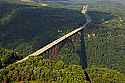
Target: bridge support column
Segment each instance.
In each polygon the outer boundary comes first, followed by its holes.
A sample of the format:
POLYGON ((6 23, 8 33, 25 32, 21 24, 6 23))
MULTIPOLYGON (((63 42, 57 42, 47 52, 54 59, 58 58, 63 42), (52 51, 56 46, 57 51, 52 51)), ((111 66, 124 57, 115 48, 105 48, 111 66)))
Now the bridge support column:
POLYGON ((49 54, 49 58, 56 58, 59 54, 59 46, 57 45, 51 48, 51 53, 49 54))
POLYGON ((70 50, 71 52, 74 52, 75 48, 73 41, 72 41, 73 39, 72 37, 69 38, 66 40, 67 46, 68 48, 70 48, 70 50), (70 48, 71 47, 71 48, 70 48))

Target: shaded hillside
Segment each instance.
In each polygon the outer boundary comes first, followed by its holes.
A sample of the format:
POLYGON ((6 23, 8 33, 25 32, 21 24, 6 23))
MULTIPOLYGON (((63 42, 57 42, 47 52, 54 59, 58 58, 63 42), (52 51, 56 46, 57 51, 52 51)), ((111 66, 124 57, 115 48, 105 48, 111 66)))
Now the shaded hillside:
MULTIPOLYGON (((63 34, 67 30, 71 31, 73 29, 78 27, 80 23, 81 24, 84 24, 84 16, 79 13, 80 12, 70 10, 54 8, 40 8, 25 7, 21 7, 12 10, 15 10, 15 16, 11 19, 7 19, 10 20, 7 24, 6 21, 1 26, 1 32, 0 30, 1 41, 4 41, 0 43, 2 47, 15 48, 17 44, 18 45, 17 41, 27 41, 27 43, 30 43, 30 41, 35 39, 35 38, 39 39, 43 41, 43 43, 41 42, 42 43, 41 46, 42 48, 44 42, 46 42, 51 41, 55 39, 59 33, 58 34, 58 30, 62 30, 63 32, 63 34), (14 43, 15 42, 17 43, 14 43)), ((4 8, 3 9, 4 11, 4 8)))
POLYGON ((18 56, 24 57, 36 50, 40 48, 54 40, 58 38, 76 28, 85 23, 85 20, 84 15, 80 14, 80 12, 78 11, 66 9, 61 8, 57 8, 43 7, 42 8, 35 6, 29 6, 25 5, 13 4, 1 3, 2 4, 0 6, 2 10, 0 12, 1 19, 0 20, 0 48, 7 48, 15 51, 20 55, 18 56))

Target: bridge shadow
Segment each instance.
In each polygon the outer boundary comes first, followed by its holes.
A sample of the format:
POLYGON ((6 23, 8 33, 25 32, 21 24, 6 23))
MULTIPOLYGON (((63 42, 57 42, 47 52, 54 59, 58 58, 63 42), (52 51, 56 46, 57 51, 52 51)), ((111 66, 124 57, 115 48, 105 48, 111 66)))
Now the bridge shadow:
POLYGON ((80 57, 80 64, 81 64, 83 69, 86 69, 88 64, 87 63, 87 59, 86 50, 85 43, 84 34, 84 30, 81 31, 80 42, 80 55, 79 53, 80 57))

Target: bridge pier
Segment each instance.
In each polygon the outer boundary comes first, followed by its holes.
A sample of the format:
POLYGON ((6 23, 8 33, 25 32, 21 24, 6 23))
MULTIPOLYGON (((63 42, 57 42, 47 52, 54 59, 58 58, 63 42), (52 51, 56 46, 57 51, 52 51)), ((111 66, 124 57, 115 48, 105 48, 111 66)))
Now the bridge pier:
POLYGON ((52 58, 56 58, 59 54, 59 45, 56 45, 50 49, 49 58, 51 59, 52 58))

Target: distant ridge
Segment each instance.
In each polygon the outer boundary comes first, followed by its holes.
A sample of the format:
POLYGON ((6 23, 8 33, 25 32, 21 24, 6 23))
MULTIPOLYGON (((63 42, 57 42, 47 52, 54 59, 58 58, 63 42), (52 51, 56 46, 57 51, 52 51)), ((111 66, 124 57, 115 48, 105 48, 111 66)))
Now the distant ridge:
POLYGON ((32 0, 21 0, 19 1, 28 2, 32 2, 32 0))
POLYGON ((31 1, 38 2, 45 2, 43 1, 54 2, 52 1, 57 2, 61 2, 59 1, 63 2, 68 1, 70 0, 33 0, 31 1))

